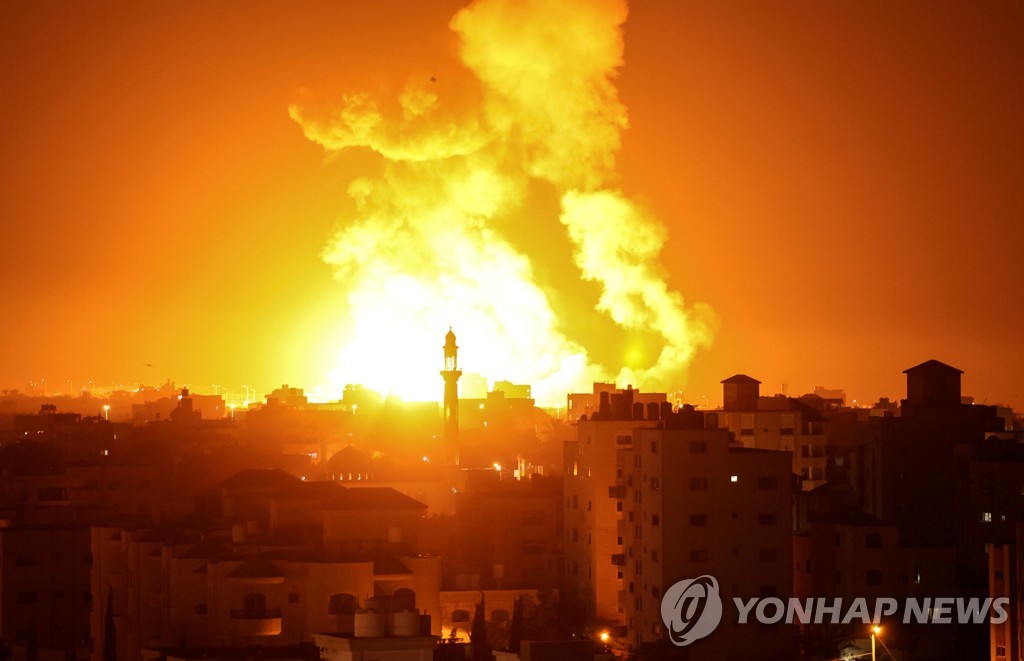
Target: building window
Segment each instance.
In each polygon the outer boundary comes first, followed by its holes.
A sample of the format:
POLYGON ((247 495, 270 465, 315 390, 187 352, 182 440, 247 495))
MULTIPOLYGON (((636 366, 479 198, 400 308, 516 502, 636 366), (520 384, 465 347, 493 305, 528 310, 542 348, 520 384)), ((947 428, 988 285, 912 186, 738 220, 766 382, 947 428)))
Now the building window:
POLYGON ((690 561, 696 563, 704 563, 709 561, 709 550, 691 550, 690 555, 690 561))
POLYGON ((871 570, 866 573, 865 581, 866 585, 873 586, 881 585, 882 581, 882 572, 878 570, 871 570))
POLYGON ((657 441, 651 441, 651 452, 653 453, 657 453, 658 451, 658 446, 657 441))
POLYGON ((760 476, 757 480, 757 488, 760 490, 774 490, 778 488, 778 479, 774 476, 760 476))
POLYGON ((730 478, 730 482, 733 483, 737 483, 738 481, 738 475, 731 475, 730 478))
POLYGON ((16 603, 21 605, 34 604, 37 602, 37 592, 21 591, 16 592, 16 603))
POLYGON ((778 553, 777 549, 758 549, 758 561, 765 562, 774 562, 778 560, 778 553))
POLYGON ((249 593, 244 596, 242 613, 245 618, 261 618, 266 617, 267 609, 267 600, 265 595, 261 593, 249 593))
POLYGON ((701 442, 695 441, 689 443, 689 450, 690 454, 702 454, 707 452, 707 446, 706 442, 701 442))
POLYGON ((690 490, 704 491, 708 490, 709 486, 709 481, 707 477, 691 477, 689 482, 689 486, 690 490))
POLYGON ((288 598, 288 603, 295 604, 299 603, 300 596, 299 593, 289 593, 288 598))
POLYGON ((456 623, 462 623, 470 621, 470 615, 468 610, 459 609, 452 612, 451 622, 456 623))
POLYGON ((207 604, 205 603, 194 604, 193 610, 194 614, 199 615, 207 615, 207 604))
POLYGON ((37 563, 36 559, 34 555, 24 554, 17 554, 15 560, 15 566, 22 567, 35 566, 37 563))
POLYGON ((982 515, 982 521, 988 523, 992 521, 992 513, 990 512, 984 512, 982 515))
POLYGON ((508 610, 504 609, 494 609, 491 614, 491 622, 498 623, 503 623, 509 621, 509 614, 508 610))
POLYGON ((652 490, 656 490, 660 489, 660 482, 659 478, 653 477, 652 476, 650 484, 652 489, 652 490))
POLYGON ((707 526, 708 522, 708 517, 704 514, 695 514, 690 516, 690 526, 707 526))
POLYGON ((777 522, 776 515, 773 513, 760 513, 758 516, 758 520, 759 524, 766 525, 775 525, 777 522))
POLYGON ((865 537, 865 548, 870 549, 882 549, 882 536, 877 533, 873 533, 869 534, 865 537))
POLYGON ((652 561, 657 562, 659 559, 659 554, 657 550, 652 550, 651 553, 651 557, 652 561))

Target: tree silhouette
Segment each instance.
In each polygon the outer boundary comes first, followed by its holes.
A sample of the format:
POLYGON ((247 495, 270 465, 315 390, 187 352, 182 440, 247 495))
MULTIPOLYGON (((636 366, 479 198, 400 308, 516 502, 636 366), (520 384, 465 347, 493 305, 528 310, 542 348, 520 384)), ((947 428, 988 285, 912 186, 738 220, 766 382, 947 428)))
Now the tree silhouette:
POLYGON ((509 651, 518 654, 520 650, 523 637, 523 598, 521 596, 516 599, 514 603, 509 635, 509 651))
POLYGON ((481 594, 481 599, 476 608, 470 632, 470 639, 472 644, 474 661, 490 661, 491 655, 487 639, 487 630, 485 616, 486 611, 485 602, 485 595, 481 594))

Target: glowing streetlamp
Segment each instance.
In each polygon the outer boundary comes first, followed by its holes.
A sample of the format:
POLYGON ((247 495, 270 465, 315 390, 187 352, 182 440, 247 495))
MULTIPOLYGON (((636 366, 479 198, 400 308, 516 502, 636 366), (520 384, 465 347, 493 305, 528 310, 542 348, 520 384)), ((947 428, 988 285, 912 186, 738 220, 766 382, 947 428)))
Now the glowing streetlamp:
POLYGON ((599 635, 599 639, 603 644, 607 644, 610 640, 610 632, 607 630, 602 630, 599 635))
POLYGON ((871 630, 871 655, 872 661, 876 661, 876 636, 879 635, 882 629, 879 625, 874 625, 871 630))
POLYGON ((105 420, 109 421, 109 414, 110 406, 108 405, 103 405, 105 420))

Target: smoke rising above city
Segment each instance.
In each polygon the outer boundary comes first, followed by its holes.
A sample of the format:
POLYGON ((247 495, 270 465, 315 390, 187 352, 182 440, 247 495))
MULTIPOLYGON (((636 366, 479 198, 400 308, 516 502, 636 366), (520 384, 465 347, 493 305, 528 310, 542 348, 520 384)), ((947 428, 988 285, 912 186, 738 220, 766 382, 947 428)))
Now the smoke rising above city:
POLYGON ((333 153, 360 147, 374 150, 385 161, 380 176, 359 177, 346 190, 355 203, 356 215, 344 219, 322 254, 343 288, 337 303, 347 310, 346 342, 332 376, 336 386, 354 382, 417 400, 436 396, 431 330, 454 324, 466 340, 463 365, 488 377, 532 384, 538 400, 549 404, 595 380, 613 380, 649 388, 681 387, 686 381, 686 368, 696 351, 711 344, 716 318, 708 305, 685 306, 681 292, 671 290, 658 260, 668 234, 664 224, 619 188, 616 160, 628 119, 614 83, 623 64, 622 26, 628 16, 625 2, 519 2, 484 0, 457 12, 449 26, 458 36, 458 56, 477 80, 479 96, 471 105, 448 107, 445 79, 410 80, 395 100, 350 92, 329 112, 296 104, 290 112, 309 138, 333 153), (565 319, 573 310, 562 301, 581 298, 616 331, 610 338, 585 332, 565 319), (507 239, 510 224, 531 230, 558 224, 569 240, 570 254, 553 254, 541 244, 544 230, 517 244, 507 239), (558 208, 530 206, 528 198, 553 195, 558 208), (568 277, 549 277, 567 270, 554 259, 575 265, 568 277), (646 351, 629 336, 646 337, 646 351), (594 358, 594 347, 603 348, 606 359, 594 358))

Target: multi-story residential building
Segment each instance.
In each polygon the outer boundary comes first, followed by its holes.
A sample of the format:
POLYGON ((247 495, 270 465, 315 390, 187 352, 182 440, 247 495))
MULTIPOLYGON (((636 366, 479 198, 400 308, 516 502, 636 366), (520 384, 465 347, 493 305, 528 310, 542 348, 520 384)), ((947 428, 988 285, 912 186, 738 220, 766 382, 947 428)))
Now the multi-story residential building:
POLYGON ((639 401, 634 390, 628 389, 615 393, 601 390, 599 407, 588 415, 580 417, 576 427, 576 440, 565 443, 564 514, 565 599, 578 604, 589 617, 597 621, 615 625, 623 624, 623 612, 618 599, 622 584, 621 567, 612 564, 612 558, 623 553, 618 522, 623 518, 622 501, 617 497, 624 473, 623 453, 631 447, 635 428, 658 426, 662 412, 671 413, 671 407, 661 395, 661 402, 649 402, 646 407, 639 401))
POLYGON ((559 586, 561 559, 559 544, 562 526, 562 479, 535 475, 523 480, 514 479, 509 470, 468 470, 466 487, 456 495, 455 540, 453 557, 446 558, 446 586, 461 590, 513 588, 554 589, 559 586))
POLYGON ((91 557, 88 528, 81 525, 32 526, 0 527, 0 637, 3 641, 27 648, 34 647, 40 654, 57 656, 69 659, 86 659, 91 642, 89 622, 93 599, 90 582, 91 557))
POLYGON ((800 476, 804 490, 810 490, 825 483, 826 453, 825 417, 817 410, 798 399, 782 396, 760 397, 760 381, 743 374, 737 374, 723 381, 723 409, 715 414, 718 426, 731 431, 742 446, 750 448, 789 452, 792 456, 792 472, 800 476))
POLYGON ((616 566, 624 578, 619 602, 624 606, 626 642, 638 652, 667 645, 668 637, 662 622, 661 599, 666 590, 678 581, 706 575, 717 578, 726 612, 715 633, 686 647, 690 659, 787 659, 791 649, 793 631, 787 626, 738 625, 732 597, 790 597, 793 585, 791 514, 792 500, 791 459, 788 453, 731 446, 727 430, 703 428, 704 416, 687 407, 665 420, 662 429, 636 429, 630 449, 625 451, 625 474, 620 489, 625 516, 618 528, 623 547, 616 566))

